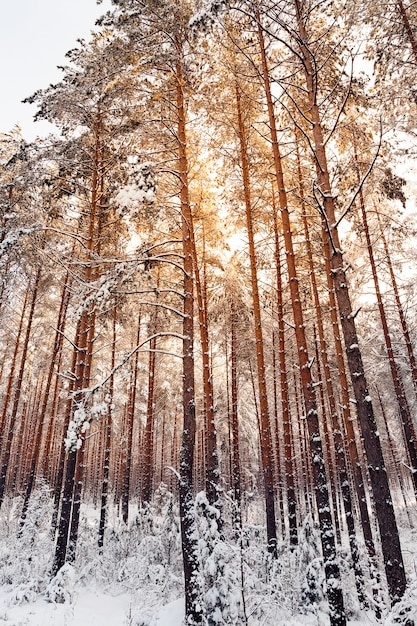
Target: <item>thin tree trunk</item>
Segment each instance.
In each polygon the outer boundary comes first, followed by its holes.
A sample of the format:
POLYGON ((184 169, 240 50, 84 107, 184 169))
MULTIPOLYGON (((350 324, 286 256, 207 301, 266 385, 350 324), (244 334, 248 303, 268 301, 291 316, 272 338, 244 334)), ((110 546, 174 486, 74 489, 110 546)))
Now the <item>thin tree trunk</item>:
MULTIPOLYGON (((415 443, 417 440, 410 409, 405 392, 403 383, 399 369, 395 358, 385 310, 382 299, 374 254, 370 234, 364 199, 361 187, 359 193, 359 197, 361 212, 368 252, 379 311, 392 379, 404 433, 405 441, 411 465, 411 475, 413 482, 415 494, 417 498, 417 452, 415 443)), ((356 150, 356 145, 354 145, 356 170, 359 184, 360 182, 360 173, 358 160, 356 150)))
POLYGON ((276 556, 277 541, 274 494, 273 459, 273 450, 270 426, 265 370, 264 347, 257 270, 256 254, 255 249, 250 184, 246 132, 244 124, 240 87, 235 76, 236 100, 236 105, 238 121, 241 163, 246 213, 246 221, 249 243, 249 253, 251 273, 251 281, 255 335, 260 413, 260 440, 262 464, 264 481, 268 551, 276 556))
POLYGON ((409 332, 407 323, 399 294, 398 286, 394 271, 388 246, 383 227, 381 223, 380 216, 377 210, 376 210, 380 231, 381 238, 384 246, 385 255, 385 259, 387 263, 394 292, 395 299, 401 324, 410 364, 411 373, 415 391, 417 394, 417 362, 414 353, 413 346, 409 332))
MULTIPOLYGON (((132 452, 133 442, 134 418, 136 403, 136 397, 138 373, 138 350, 135 354, 128 404, 127 407, 127 413, 126 434, 127 438, 126 447, 124 452, 125 462, 123 465, 121 501, 123 523, 128 524, 131 476, 132 468, 132 452)), ((141 313, 138 317, 136 340, 136 346, 138 346, 140 341, 141 319, 141 313)))
POLYGON ((333 199, 319 108, 317 102, 317 79, 311 55, 306 43, 308 40, 300 0, 294 0, 299 34, 299 45, 304 67, 315 150, 316 167, 327 230, 327 235, 331 248, 331 268, 345 342, 346 352, 356 403, 357 410, 363 436, 379 528, 390 597, 393 603, 397 601, 404 595, 406 587, 406 579, 397 525, 380 441, 371 399, 367 384, 356 330, 355 317, 352 309, 337 227, 334 198, 333 199))
POLYGON ((279 425, 278 396, 277 366, 276 333, 275 328, 272 331, 272 359, 273 381, 273 395, 274 417, 274 427, 275 431, 274 435, 275 447, 275 460, 274 464, 275 470, 275 481, 277 492, 278 501, 281 525, 281 530, 282 538, 285 538, 285 523, 284 500, 284 482, 282 472, 282 460, 281 439, 279 425))
POLYGON ((41 275, 41 268, 38 268, 35 277, 28 319, 21 357, 19 370, 15 385, 12 408, 7 432, 5 439, 3 450, 2 466, 0 472, 0 508, 4 499, 7 476, 11 450, 14 435, 19 404, 22 390, 23 378, 26 365, 26 360, 34 314, 41 275))
MULTIPOLYGON (((154 472, 153 471, 154 446, 155 436, 155 417, 154 404, 155 388, 156 336, 152 336, 149 346, 148 377, 147 411, 144 437, 143 454, 142 489, 142 495, 141 499, 143 504, 149 504, 152 496, 154 472)), ((151 330, 153 335, 156 327, 154 323, 151 330)))
POLYGON ((340 573, 337 560, 334 528, 334 524, 331 513, 327 479, 320 433, 317 407, 312 378, 302 309, 293 247, 291 227, 279 145, 266 56, 264 40, 259 11, 257 11, 258 35, 262 60, 263 81, 267 101, 269 124, 271 136, 275 170, 279 194, 279 202, 283 227, 292 306, 304 402, 305 406, 314 481, 315 495, 319 519, 320 531, 324 562, 325 575, 328 582, 328 599, 332 626, 345 626, 346 620, 340 578, 340 573))
POLYGON ((7 421, 7 413, 12 397, 12 389, 14 381, 14 377, 17 361, 18 350, 19 350, 26 308, 29 301, 29 285, 26 290, 24 304, 21 312, 19 326, 15 341, 14 350, 10 367, 9 373, 0 422, 1 448, 5 445, 5 436, 7 421))
POLYGON ((277 308, 278 330, 278 344, 280 371, 280 382, 282 421, 283 428, 285 475, 288 515, 290 546, 298 545, 297 520, 297 512, 294 479, 294 465, 292 455, 291 432, 291 419, 289 397, 288 379, 286 359, 284 319, 282 273, 281 266, 279 232, 277 214, 275 207, 275 200, 273 196, 273 215, 275 250, 276 278, 277 282, 277 308))
MULTIPOLYGON (((296 144, 297 168, 302 209, 302 218, 307 251, 309 270, 317 321, 320 350, 321 355, 317 354, 317 365, 320 366, 319 356, 323 365, 324 375, 322 379, 319 372, 319 379, 323 381, 322 392, 325 386, 330 410, 331 425, 342 494, 342 499, 348 531, 350 549, 355 573, 355 579, 358 596, 361 606, 365 605, 365 597, 363 591, 363 573, 360 567, 352 500, 344 446, 340 425, 328 356, 327 342, 325 336, 321 304, 318 289, 308 222, 306 210, 305 197, 298 140, 296 144)), ((336 487, 335 485, 333 504, 335 513, 336 533, 339 526, 339 544, 340 542, 340 526, 338 522, 336 498, 336 487)), ((332 463, 331 455, 329 450, 329 462, 332 463)))
MULTIPOLYGON (((69 535, 72 534, 71 551, 70 558, 74 556, 78 522, 79 501, 74 500, 74 489, 77 484, 77 499, 80 495, 84 438, 82 431, 78 430, 73 435, 73 439, 69 442, 68 447, 62 503, 54 556, 51 573, 54 577, 67 560, 67 553, 69 546, 69 535), (73 503, 76 507, 73 518, 73 503)), ((90 371, 94 323, 94 311, 90 307, 82 310, 76 334, 78 340, 74 347, 75 359, 73 393, 70 414, 74 423, 80 421, 85 411, 83 389, 90 371)), ((100 200, 99 196, 101 169, 101 115, 98 109, 95 127, 94 150, 92 168, 91 199, 87 238, 87 257, 84 272, 83 281, 87 286, 91 281, 94 275, 92 264, 96 241, 96 229, 100 200)))
MULTIPOLYGON (((365 485, 353 426, 355 418, 351 414, 349 388, 343 354, 343 348, 340 333, 334 284, 330 263, 331 254, 329 242, 326 237, 325 227, 323 223, 323 234, 327 288, 329 298, 330 312, 336 356, 336 361, 341 389, 343 422, 346 432, 345 442, 351 465, 355 487, 357 495, 362 529, 370 563, 370 572, 376 572, 376 553, 368 507, 365 485)), ((377 594, 376 587, 374 590, 377 594)))
POLYGON ((241 515, 242 498, 241 485, 241 475, 239 434, 238 401, 238 387, 237 364, 237 339, 236 335, 237 327, 237 314, 235 306, 231 301, 230 327, 231 331, 231 344, 230 348, 231 354, 231 404, 230 402, 231 416, 232 450, 232 481, 235 505, 235 516, 236 532, 240 537, 240 532, 242 520, 241 515))
MULTIPOLYGON (((39 459, 41 452, 41 445, 49 398, 53 377, 62 345, 66 314, 71 293, 67 290, 69 273, 67 275, 63 288, 61 298, 57 324, 57 329, 52 350, 52 354, 47 377, 46 385, 35 438, 34 449, 34 454, 31 465, 29 475, 25 496, 20 519, 20 526, 21 528, 24 524, 30 499, 35 480, 39 459)), ((50 419, 52 420, 52 414, 50 419)))
POLYGON ((331 487, 331 494, 336 541, 339 546, 341 545, 341 535, 339 514, 337 506, 337 497, 338 487, 334 459, 332 454, 334 447, 334 441, 331 441, 330 434, 329 416, 326 404, 324 391, 326 384, 322 371, 322 362, 317 339, 316 327, 313 328, 315 351, 315 356, 317 371, 319 395, 321 411, 321 426, 324 433, 325 455, 326 470, 328 474, 331 487))
POLYGON ((209 340, 207 306, 204 296, 204 290, 201 280, 194 233, 193 220, 190 225, 193 252, 193 256, 195 283, 199 318, 200 337, 202 357, 203 373, 203 399, 206 453, 205 455, 206 477, 206 490, 208 502, 212 505, 219 506, 219 468, 217 448, 217 437, 214 419, 214 399, 213 384, 209 354, 209 340))
POLYGON ((203 613, 200 597, 201 592, 198 574, 198 560, 193 507, 193 469, 196 428, 196 416, 194 378, 194 289, 192 232, 191 226, 192 216, 189 196, 186 121, 184 97, 184 80, 182 70, 182 41, 177 36, 176 43, 178 57, 175 69, 178 124, 177 129, 178 159, 180 187, 182 242, 184 261, 183 340, 183 431, 180 452, 179 504, 180 508, 182 550, 183 558, 185 590, 185 614, 190 626, 203 623, 203 613))
MULTIPOLYGON (((114 387, 114 374, 112 374, 109 381, 107 413, 106 415, 104 433, 104 453, 103 474, 101 494, 101 499, 100 516, 98 538, 98 546, 101 550, 103 546, 108 504, 108 497, 111 451, 112 425, 113 411, 114 387)), ((113 332, 111 358, 111 370, 113 373, 115 366, 116 344, 116 337, 117 307, 115 303, 113 313, 113 332)))
MULTIPOLYGON (((66 452, 64 442, 62 440, 61 447, 54 497, 54 505, 51 526, 53 532, 55 532, 58 519, 59 510, 60 506, 61 492, 64 486, 64 476, 66 465, 66 452)), ((68 429, 72 414, 73 394, 75 378, 71 377, 68 387, 64 421, 63 426, 63 433, 65 438, 68 429)), ((74 343, 77 347, 80 333, 81 319, 79 319, 75 334, 74 343)), ((77 351, 75 348, 73 352, 71 368, 71 372, 75 371, 77 356, 77 351)))
MULTIPOLYGON (((398 483, 399 484, 405 510, 406 510, 408 521, 410 528, 413 528, 413 524, 410 516, 409 507, 407 500, 402 471, 402 469, 398 459, 398 456, 395 451, 393 440, 387 418, 385 409, 383 405, 379 389, 376 388, 380 407, 388 440, 388 446, 397 477, 398 483)), ((392 472, 390 470, 390 476, 392 476, 392 472)))

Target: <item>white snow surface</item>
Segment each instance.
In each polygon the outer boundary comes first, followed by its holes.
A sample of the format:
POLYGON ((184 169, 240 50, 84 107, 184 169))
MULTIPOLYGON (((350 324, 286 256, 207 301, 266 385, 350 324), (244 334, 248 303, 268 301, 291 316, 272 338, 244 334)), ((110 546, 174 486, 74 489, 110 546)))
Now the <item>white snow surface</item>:
MULTIPOLYGON (((60 604, 48 603, 45 599, 40 598, 33 602, 18 606, 9 606, 9 594, 3 590, 0 594, 0 626, 126 626, 130 624, 140 626, 140 615, 134 616, 135 612, 132 602, 132 598, 126 594, 117 596, 84 590, 79 592, 71 603, 60 604)), ((182 597, 156 610, 150 620, 149 626, 183 626, 184 614, 184 600, 182 597)), ((297 617, 289 617, 284 613, 282 620, 269 622, 264 626, 329 626, 329 618, 324 611, 316 615, 305 615, 297 617)), ((364 615, 362 619, 348 620, 349 626, 368 626, 373 623, 371 614, 364 615)))

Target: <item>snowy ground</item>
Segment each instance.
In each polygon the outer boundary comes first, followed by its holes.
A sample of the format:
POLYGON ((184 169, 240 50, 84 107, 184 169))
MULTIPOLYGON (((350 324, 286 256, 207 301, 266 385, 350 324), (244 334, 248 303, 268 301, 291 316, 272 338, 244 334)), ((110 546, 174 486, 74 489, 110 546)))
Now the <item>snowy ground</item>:
MULTIPOLYGON (((48 532, 52 507, 46 493, 33 502, 31 514, 20 539, 16 539, 19 501, 3 506, 0 519, 0 626, 182 626, 184 614, 184 601, 182 593, 181 556, 178 531, 178 519, 162 498, 158 510, 135 518, 129 531, 114 518, 112 528, 107 532, 104 552, 99 556, 96 545, 97 529, 97 512, 85 509, 80 531, 77 560, 74 567, 66 566, 59 579, 50 583, 48 575, 53 551, 53 540, 48 532)), ((225 542, 219 555, 229 564, 224 571, 228 581, 231 605, 241 593, 241 580, 237 574, 238 557, 244 559, 244 591, 248 626, 329 626, 325 600, 320 598, 308 608, 302 604, 305 566, 300 567, 301 559, 310 552, 314 562, 314 549, 304 547, 304 556, 291 554, 282 546, 278 565, 272 573, 268 568, 263 545, 263 529, 255 525, 248 533, 249 538, 243 555, 225 542)), ((344 596, 349 615, 348 626, 367 626, 378 623, 387 626, 399 626, 402 622, 394 622, 394 615, 386 610, 381 622, 377 622, 373 612, 359 610, 348 556, 342 561, 344 596)), ((409 527, 402 530, 402 541, 410 588, 407 600, 411 616, 417 620, 417 531, 409 527)), ((199 525, 202 538, 207 527, 199 525)), ((230 623, 244 625, 241 618, 230 623)), ((317 567, 317 581, 323 575, 317 567)), ((367 587, 368 596, 372 598, 371 587, 367 587)))
MULTIPOLYGON (((124 626, 141 624, 140 616, 132 605, 132 598, 125 594, 114 597, 105 594, 80 591, 70 604, 51 604, 40 598, 33 602, 17 606, 8 606, 8 593, 0 593, 0 626, 124 626)), ((155 626, 182 626, 184 614, 184 601, 182 597, 156 610, 150 622, 141 622, 155 626)), ((317 615, 307 615, 292 617, 284 616, 282 620, 267 623, 263 622, 264 626, 328 626, 329 620, 324 612, 317 615)), ((348 620, 349 626, 369 626, 377 623, 371 613, 365 613, 360 617, 348 620)), ((392 623, 390 619, 384 620, 386 624, 392 623)))
MULTIPOLYGON (((0 593, 0 626, 8 626, 119 626, 140 623, 140 616, 135 614, 131 598, 126 594, 114 597, 100 593, 93 593, 86 591, 80 591, 71 603, 59 604, 50 603, 41 598, 33 602, 17 606, 8 606, 8 593, 0 593)), ((157 611, 151 621, 151 626, 181 626, 184 615, 183 599, 180 598, 157 611)))

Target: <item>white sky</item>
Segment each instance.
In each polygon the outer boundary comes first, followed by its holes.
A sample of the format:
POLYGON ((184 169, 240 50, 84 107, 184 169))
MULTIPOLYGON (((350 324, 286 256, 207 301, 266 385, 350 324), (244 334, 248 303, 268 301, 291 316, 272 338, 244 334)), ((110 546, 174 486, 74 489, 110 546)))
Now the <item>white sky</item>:
POLYGON ((8 133, 17 122, 21 125, 24 137, 28 140, 33 140, 36 135, 45 135, 52 126, 44 122, 33 123, 32 119, 37 106, 20 103, 38 89, 59 81, 62 73, 55 66, 65 64, 65 53, 70 49, 76 47, 76 38, 87 39, 96 19, 110 7, 110 0, 106 0, 100 5, 96 5, 96 0, 0 0, 0 20, 2 25, 0 39, 0 83, 1 87, 0 106, 0 132, 8 133))

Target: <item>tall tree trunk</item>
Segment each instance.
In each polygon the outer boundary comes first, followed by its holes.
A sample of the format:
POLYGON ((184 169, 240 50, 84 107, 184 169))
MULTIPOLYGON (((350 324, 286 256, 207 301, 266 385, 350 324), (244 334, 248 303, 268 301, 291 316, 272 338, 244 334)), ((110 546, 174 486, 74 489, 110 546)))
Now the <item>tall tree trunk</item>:
MULTIPOLYGON (((46 419, 47 409, 53 376, 57 366, 58 356, 62 346, 66 315, 70 297, 70 293, 68 289, 67 290, 69 274, 68 273, 62 290, 59 313, 58 312, 57 330, 55 335, 51 358, 48 371, 45 390, 37 427, 34 448, 34 454, 30 468, 28 481, 20 519, 21 528, 24 524, 31 495, 34 486, 38 464, 41 452, 41 445, 46 419)), ((50 418, 52 422, 52 414, 50 418)))
POLYGON ((154 333, 156 329, 154 317, 154 322, 151 329, 152 336, 149 345, 148 378, 147 411, 144 437, 143 454, 142 487, 142 495, 141 499, 143 504, 149 504, 151 500, 152 495, 154 472, 154 454, 155 432, 155 413, 154 409, 155 389, 156 337, 154 333))
MULTIPOLYGON (((398 456, 395 450, 394 444, 385 410, 380 393, 379 389, 376 388, 377 393, 382 416, 388 441, 388 447, 397 478, 401 493, 403 502, 407 515, 410 528, 413 528, 413 524, 410 517, 409 504, 407 501, 406 492, 404 484, 403 469, 399 461, 398 456)), ((390 471, 390 478, 394 472, 390 471)))
POLYGON ((285 475, 288 515, 290 546, 298 545, 297 520, 297 511, 294 478, 294 468, 292 452, 291 433, 291 421, 288 379, 286 359, 284 319, 283 291, 281 261, 281 248, 279 238, 279 232, 277 214, 275 206, 275 200, 273 196, 273 217, 275 249, 275 257, 277 288, 277 308, 278 330, 278 344, 280 375, 281 407, 284 444, 284 457, 285 475))
MULTIPOLYGON (((349 387, 343 353, 342 339, 341 339, 334 283, 330 263, 331 255, 329 242, 326 236, 325 226, 323 222, 323 234, 327 287, 330 309, 330 313, 336 357, 336 361, 341 389, 343 423, 346 433, 345 442, 351 465, 355 487, 357 495, 362 529, 370 563, 370 571, 376 573, 376 553, 367 501, 364 476, 362 471, 358 448, 356 442, 354 427, 355 417, 351 414, 349 387)), ((378 593, 374 586, 374 595, 378 593)))
POLYGON ((26 290, 24 302, 20 317, 19 326, 15 341, 14 349, 10 366, 6 390, 3 403, 2 412, 0 423, 0 451, 2 450, 5 443, 5 438, 9 405, 12 398, 12 391, 17 360, 18 351, 20 347, 21 336, 23 331, 24 319, 29 299, 29 291, 30 293, 29 284, 26 290))
MULTIPOLYGON (((66 467, 66 453, 64 441, 61 442, 60 456, 58 464, 58 468, 54 496, 54 505, 51 526, 53 532, 55 532, 58 519, 59 510, 60 506, 61 494, 64 484, 64 475, 66 467)), ((73 400, 73 393, 75 381, 74 375, 70 379, 67 391, 67 396, 64 419, 63 427, 62 431, 65 438, 71 420, 73 400)), ((81 323, 81 319, 78 319, 74 340, 75 347, 78 345, 81 323)), ((75 372, 75 369, 77 357, 77 351, 74 347, 70 372, 75 372)))
POLYGON ((193 221, 190 223, 193 252, 194 271, 198 310, 203 371, 203 399, 205 434, 206 456, 205 460, 206 472, 206 488, 207 498, 210 504, 219 506, 219 469, 217 447, 217 437, 214 419, 214 398, 212 374, 210 365, 209 350, 209 340, 207 306, 206 300, 204 297, 204 288, 201 279, 194 234, 193 221))
POLYGON ((180 192, 182 239, 182 246, 184 259, 183 334, 183 347, 182 351, 183 361, 183 431, 180 451, 179 470, 180 475, 179 486, 179 499, 181 526, 181 533, 185 589, 185 613, 189 626, 203 623, 203 613, 201 603, 201 592, 198 574, 198 561, 193 504, 193 467, 195 446, 196 418, 194 371, 194 280, 193 270, 192 216, 189 193, 186 125, 186 118, 184 98, 184 81, 182 67, 182 42, 177 35, 176 44, 178 58, 175 68, 177 111, 178 118, 177 133, 178 157, 178 171, 180 182, 180 192))
MULTIPOLYGON (((381 293, 374 254, 369 228, 362 188, 359 189, 359 199, 362 219, 374 285, 381 322, 394 389, 400 414, 404 433, 405 441, 411 465, 411 476, 413 481, 415 494, 417 498, 417 464, 416 435, 409 406, 400 372, 395 358, 388 326, 388 321, 386 315, 381 293)), ((360 172, 356 148, 354 144, 355 158, 355 163, 358 179, 358 183, 360 183, 360 172)))
POLYGON ((237 349, 237 339, 236 335, 237 329, 237 313, 233 300, 231 303, 230 321, 231 339, 230 352, 231 350, 231 401, 230 405, 231 415, 232 453, 232 482, 235 506, 236 509, 235 514, 236 533, 240 536, 241 525, 242 521, 241 514, 242 497, 241 486, 240 446, 239 441, 238 397, 237 349))
POLYGON ((398 312, 400 318, 401 326, 406 346, 410 365, 411 373, 415 391, 417 394, 417 362, 414 353, 413 346, 409 332, 408 327, 400 297, 398 286, 387 242, 384 231, 378 211, 376 210, 378 221, 380 228, 380 235, 383 243, 385 254, 385 259, 387 263, 393 288, 396 303, 398 312))
MULTIPOLYGON (((82 310, 76 333, 76 344, 74 341, 74 361, 72 399, 70 411, 71 421, 76 425, 76 431, 72 433, 67 446, 67 456, 61 508, 55 551, 51 574, 55 576, 67 560, 70 531, 72 536, 70 558, 74 556, 78 521, 79 502, 76 502, 75 515, 73 519, 74 489, 77 484, 77 497, 80 497, 84 438, 82 430, 82 422, 86 419, 83 389, 88 379, 90 370, 95 317, 94 310, 90 305, 82 310)), ((93 279, 94 271, 92 266, 96 243, 96 234, 97 220, 101 206, 101 200, 100 189, 102 172, 101 163, 102 124, 100 111, 98 109, 94 132, 94 153, 92 163, 91 197, 87 236, 85 265, 83 279, 84 284, 88 285, 93 279)))
POLYGON ((34 314, 41 275, 41 268, 39 267, 36 272, 33 288, 31 301, 24 342, 20 359, 20 366, 14 389, 13 400, 9 422, 3 448, 2 466, 0 472, 0 508, 3 503, 12 444, 14 436, 19 404, 21 396, 24 372, 26 365, 26 360, 34 314))
MULTIPOLYGON (((133 443, 134 417, 136 405, 136 398, 138 371, 138 351, 135 352, 133 370, 131 376, 131 382, 129 392, 129 396, 127 408, 126 433, 127 440, 125 450, 123 454, 124 458, 122 478, 121 504, 122 510, 122 518, 124 523, 128 524, 131 476, 132 470, 132 453, 133 443)), ((141 325, 141 314, 139 313, 137 325, 136 342, 136 346, 139 346, 141 325)))
MULTIPOLYGON (((351 555, 354 566, 356 587, 361 604, 365 605, 365 597, 363 591, 363 574, 360 567, 352 500, 344 444, 340 427, 336 401, 329 362, 327 343, 325 336, 323 317, 318 288, 309 228, 306 210, 305 196, 298 140, 297 136, 296 146, 297 168, 299 183, 299 188, 302 210, 302 219, 307 251, 307 256, 318 330, 320 353, 317 358, 319 368, 319 355, 323 365, 324 373, 322 389, 326 388, 326 393, 329 405, 331 425, 342 494, 342 499, 348 531, 351 555)), ((336 524, 337 517, 336 497, 333 498, 336 524)), ((330 453, 329 448, 329 457, 331 462, 330 453)))
POLYGON ((311 363, 308 356, 308 350, 293 247, 291 227, 279 145, 265 49, 264 37, 260 21, 260 14, 257 10, 258 33, 262 62, 262 68, 265 93, 267 101, 269 125, 271 136, 275 170, 279 194, 279 202, 283 227, 290 289, 301 379, 308 431, 316 500, 318 513, 326 579, 328 583, 328 597, 331 622, 332 626, 344 626, 346 622, 339 568, 337 563, 334 524, 331 513, 327 479, 320 433, 317 406, 311 372, 311 363))
MULTIPOLYGON (((98 538, 98 546, 101 550, 103 546, 108 504, 108 497, 110 470, 111 447, 112 429, 113 406, 114 394, 114 374, 112 373, 109 381, 108 398, 108 405, 104 428, 104 453, 103 472, 101 496, 100 516, 98 538)), ((111 372, 113 372, 115 367, 116 345, 116 338, 117 306, 115 303, 113 313, 113 329, 111 359, 111 372)))
POLYGON ((285 523, 284 498, 284 478, 282 470, 282 460, 281 437, 279 424, 278 395, 277 366, 276 332, 274 328, 272 331, 272 361, 273 383, 273 396, 274 432, 273 440, 275 444, 275 454, 274 458, 275 476, 275 482, 277 494, 280 518, 282 539, 284 539, 286 534, 285 523))
POLYGON ((406 579, 397 525, 380 441, 371 399, 367 384, 356 330, 355 317, 352 309, 337 227, 334 199, 332 193, 324 139, 319 108, 317 102, 317 78, 311 53, 307 45, 308 37, 305 26, 300 0, 294 0, 298 26, 300 51, 304 67, 315 151, 316 169, 326 222, 328 240, 331 247, 331 266, 339 312, 345 343, 346 353, 367 457, 368 469, 371 481, 380 533, 389 592, 392 602, 398 601, 404 594, 406 586, 406 579))
POLYGON ((265 370, 264 348, 259 290, 258 284, 256 255, 255 248, 249 170, 246 131, 244 123, 241 99, 241 91, 236 76, 235 80, 236 96, 236 105, 238 121, 240 153, 246 214, 246 222, 249 244, 249 253, 251 273, 251 282, 256 350, 260 416, 260 442, 265 494, 266 518, 268 550, 276 556, 277 541, 274 494, 273 449, 270 425, 265 370))
POLYGON ((314 342, 315 350, 315 358, 317 371, 319 395, 319 399, 321 411, 321 429, 324 434, 325 457, 326 471, 327 471, 331 487, 330 497, 332 501, 333 515, 335 530, 336 541, 339 546, 341 545, 341 537, 340 518, 337 503, 337 495, 339 488, 335 467, 335 463, 333 455, 334 449, 334 441, 331 440, 330 433, 331 428, 325 396, 325 392, 326 382, 323 376, 322 369, 322 361, 317 338, 316 328, 313 327, 314 342))

